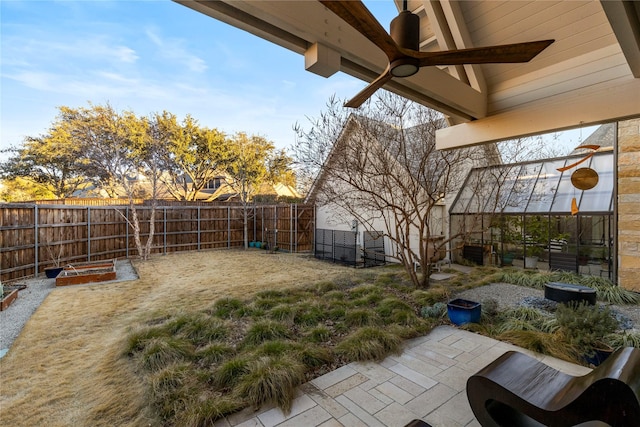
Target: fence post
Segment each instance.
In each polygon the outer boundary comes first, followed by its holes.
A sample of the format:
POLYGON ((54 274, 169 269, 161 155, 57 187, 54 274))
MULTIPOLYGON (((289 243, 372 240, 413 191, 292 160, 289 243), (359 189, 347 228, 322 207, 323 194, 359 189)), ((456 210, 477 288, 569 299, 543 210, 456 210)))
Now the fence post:
POLYGON ((91 261, 91 215, 90 206, 87 206, 87 261, 91 261))
POLYGON ((231 221, 230 217, 231 213, 230 206, 227 206, 227 247, 230 248, 231 234, 230 235, 231 231, 231 221))
POLYGON ((199 204, 197 207, 197 251, 201 251, 201 208, 199 204))
POLYGON ((166 205, 163 209, 163 252, 165 256, 167 253, 167 208, 166 205))
POLYGON ((296 252, 298 251, 294 251, 294 247, 293 234, 295 225, 293 220, 294 214, 294 204, 290 204, 290 209, 289 207, 290 213, 289 234, 290 252, 296 252))
POLYGON ((38 210, 38 206, 36 203, 34 206, 34 240, 35 262, 35 266, 34 277, 37 277, 39 273, 39 229, 38 218, 39 214, 38 210))
POLYGON ((129 257, 129 210, 129 206, 127 206, 126 209, 125 228, 126 227, 126 254, 127 260, 129 257))

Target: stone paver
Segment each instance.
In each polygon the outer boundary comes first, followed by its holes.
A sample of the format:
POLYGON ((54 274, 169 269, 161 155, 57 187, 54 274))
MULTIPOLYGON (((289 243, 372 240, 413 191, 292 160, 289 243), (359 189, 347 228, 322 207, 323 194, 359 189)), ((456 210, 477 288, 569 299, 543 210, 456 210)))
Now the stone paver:
POLYGON ((290 412, 286 414, 272 405, 262 408, 258 411, 246 410, 214 423, 220 427, 401 427, 418 417, 435 427, 480 427, 470 407, 466 394, 466 382, 469 377, 507 351, 514 350, 527 353, 553 367, 571 375, 583 375, 589 372, 588 368, 524 350, 514 346, 450 326, 440 326, 427 335, 408 341, 402 354, 389 357, 378 363, 353 363, 326 374, 300 387, 290 412))

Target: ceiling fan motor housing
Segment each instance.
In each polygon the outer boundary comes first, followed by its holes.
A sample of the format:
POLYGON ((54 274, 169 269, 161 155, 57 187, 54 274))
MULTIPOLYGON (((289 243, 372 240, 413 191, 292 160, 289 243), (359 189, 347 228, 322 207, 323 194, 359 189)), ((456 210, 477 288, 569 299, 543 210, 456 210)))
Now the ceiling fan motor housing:
POLYGON ((406 10, 404 10, 396 17, 391 21, 390 28, 390 35, 397 45, 405 49, 410 49, 415 51, 419 50, 420 21, 418 15, 412 13, 406 10))
MULTIPOLYGON (((419 50, 419 31, 420 21, 418 15, 412 13, 404 9, 396 18, 391 21, 390 28, 390 35, 397 45, 402 48, 417 51, 419 50)), ((396 77, 407 77, 416 73, 419 69, 419 61, 411 57, 402 57, 391 61, 390 67, 392 75, 396 77)))

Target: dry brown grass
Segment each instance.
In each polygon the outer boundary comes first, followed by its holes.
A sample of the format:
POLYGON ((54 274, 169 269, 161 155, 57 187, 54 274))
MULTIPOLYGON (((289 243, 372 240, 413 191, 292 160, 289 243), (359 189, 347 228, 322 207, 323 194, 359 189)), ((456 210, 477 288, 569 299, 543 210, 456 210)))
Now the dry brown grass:
POLYGON ((52 291, 27 324, 7 355, 0 359, 0 425, 25 426, 75 426, 154 425, 158 422, 154 415, 146 412, 145 387, 131 370, 131 365, 121 356, 126 337, 131 327, 148 318, 164 313, 205 308, 221 297, 247 297, 261 290, 287 288, 358 274, 355 269, 319 262, 305 255, 271 254, 260 251, 211 251, 186 253, 156 257, 145 263, 135 263, 141 279, 135 281, 60 288, 52 291))

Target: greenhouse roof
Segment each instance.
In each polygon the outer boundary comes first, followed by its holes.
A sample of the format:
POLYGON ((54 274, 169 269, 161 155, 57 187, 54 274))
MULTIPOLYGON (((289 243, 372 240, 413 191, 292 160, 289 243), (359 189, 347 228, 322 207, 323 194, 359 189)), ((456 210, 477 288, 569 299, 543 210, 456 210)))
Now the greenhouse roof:
POLYGON ((497 213, 512 214, 571 214, 571 201, 575 197, 580 214, 600 214, 612 212, 614 187, 613 175, 614 159, 613 150, 595 153, 591 158, 561 173, 558 169, 575 163, 585 157, 585 153, 559 158, 472 169, 450 209, 450 214, 493 214, 497 213), (570 176, 579 168, 590 168, 596 171, 599 177, 597 185, 591 189, 583 191, 573 187, 570 176))

